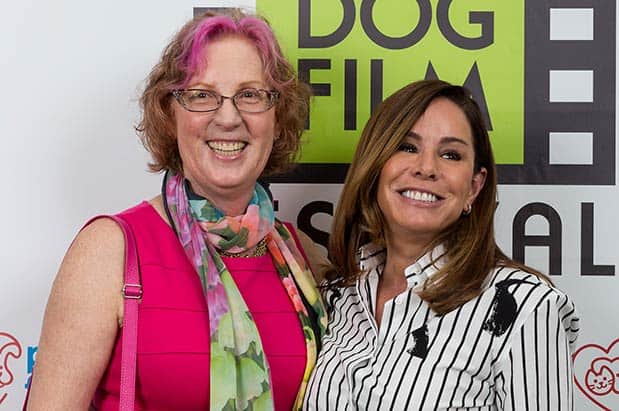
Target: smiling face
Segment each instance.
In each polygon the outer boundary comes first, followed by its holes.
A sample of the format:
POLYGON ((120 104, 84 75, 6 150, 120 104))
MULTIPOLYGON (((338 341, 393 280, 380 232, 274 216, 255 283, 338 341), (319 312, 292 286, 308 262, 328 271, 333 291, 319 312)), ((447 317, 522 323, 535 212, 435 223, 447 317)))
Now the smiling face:
POLYGON ((399 148, 384 165, 380 174, 377 191, 378 204, 388 226, 385 235, 387 245, 402 241, 423 246, 427 245, 448 227, 452 225, 473 202, 483 186, 487 170, 482 168, 478 173, 474 172, 475 156, 472 132, 465 114, 457 105, 445 98, 438 98, 431 103, 400 144, 399 148))
MULTIPOLYGON (((242 213, 252 195, 254 184, 264 169, 270 155, 277 130, 274 107, 263 113, 241 113, 235 108, 230 99, 226 99, 218 110, 204 113, 187 111, 176 101, 172 102, 176 124, 176 134, 185 177, 189 180, 194 191, 208 199, 228 215, 237 215, 242 213)), ((225 96, 232 96, 245 88, 270 89, 270 85, 265 82, 263 65, 257 50, 252 43, 241 37, 227 36, 210 41, 204 55, 207 63, 206 70, 190 79, 187 88, 208 89, 225 96)))

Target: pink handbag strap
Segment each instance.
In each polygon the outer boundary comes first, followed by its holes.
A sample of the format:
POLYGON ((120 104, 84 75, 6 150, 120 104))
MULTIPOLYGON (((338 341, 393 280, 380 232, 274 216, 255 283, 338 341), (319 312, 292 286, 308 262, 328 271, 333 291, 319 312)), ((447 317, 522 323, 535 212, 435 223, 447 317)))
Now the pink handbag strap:
POLYGON ((124 299, 124 310, 122 330, 121 370, 119 407, 120 411, 134 411, 136 376, 137 348, 138 318, 138 304, 142 297, 143 292, 140 278, 137 249, 133 232, 129 224, 121 217, 117 215, 107 216, 119 224, 123 231, 125 238, 125 273, 122 291, 124 299))

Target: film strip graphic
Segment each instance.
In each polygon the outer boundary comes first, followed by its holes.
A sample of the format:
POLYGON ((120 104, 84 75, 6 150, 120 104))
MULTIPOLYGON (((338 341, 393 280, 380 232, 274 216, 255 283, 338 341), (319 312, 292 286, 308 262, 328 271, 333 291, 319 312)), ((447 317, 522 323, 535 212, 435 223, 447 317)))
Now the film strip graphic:
MULTIPOLYGON (((499 184, 581 185, 615 185, 615 138, 616 12, 616 0, 523 0, 525 12, 524 93, 524 131, 523 164, 498 164, 499 184)), ((268 178, 270 183, 343 183, 349 164, 317 163, 301 163, 291 173, 268 178)), ((195 7, 194 16, 203 12, 207 9, 195 7)))
POLYGON ((616 5, 614 0, 525 0, 525 110, 524 165, 498 165, 500 182, 506 184, 595 185, 615 185, 615 137, 616 5))
MULTIPOLYGON (((525 45, 524 68, 525 77, 524 160, 523 164, 514 165, 498 164, 499 183, 506 184, 581 185, 615 185, 615 140, 616 4, 615 0, 525 0, 525 45)), ((293 173, 273 178, 273 182, 321 183, 340 183, 344 180, 348 164, 300 164, 293 173)))

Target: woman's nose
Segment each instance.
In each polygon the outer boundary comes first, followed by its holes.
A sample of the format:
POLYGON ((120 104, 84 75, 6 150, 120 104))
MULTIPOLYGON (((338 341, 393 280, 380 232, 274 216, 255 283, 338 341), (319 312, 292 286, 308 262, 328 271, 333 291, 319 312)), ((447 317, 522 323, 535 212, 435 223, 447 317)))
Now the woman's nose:
POLYGON ((417 157, 417 161, 415 165, 415 175, 422 178, 432 179, 436 179, 437 173, 437 166, 438 168, 437 160, 433 153, 427 152, 421 152, 417 157))
POLYGON ((234 128, 242 123, 242 119, 241 115, 239 111, 234 104, 232 98, 224 98, 221 105, 215 112, 213 119, 215 123, 223 128, 234 128))

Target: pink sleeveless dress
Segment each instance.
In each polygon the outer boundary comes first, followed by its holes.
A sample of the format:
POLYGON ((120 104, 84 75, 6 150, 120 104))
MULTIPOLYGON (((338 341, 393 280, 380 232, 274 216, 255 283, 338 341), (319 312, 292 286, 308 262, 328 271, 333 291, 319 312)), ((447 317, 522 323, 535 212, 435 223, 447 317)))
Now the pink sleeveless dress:
MULTIPOLYGON (((132 227, 136 238, 144 295, 139 307, 136 400, 136 410, 161 411, 165 410, 202 411, 209 409, 209 382, 210 346, 208 310, 199 279, 173 231, 149 203, 144 202, 120 214, 132 227)), ((305 342, 298 317, 272 262, 268 254, 259 258, 223 258, 257 324, 266 356, 270 366, 275 410, 291 410, 303 376, 306 360, 305 342)), ((98 411, 118 411, 121 347, 121 331, 118 336, 109 365, 96 391, 93 404, 98 411)))

